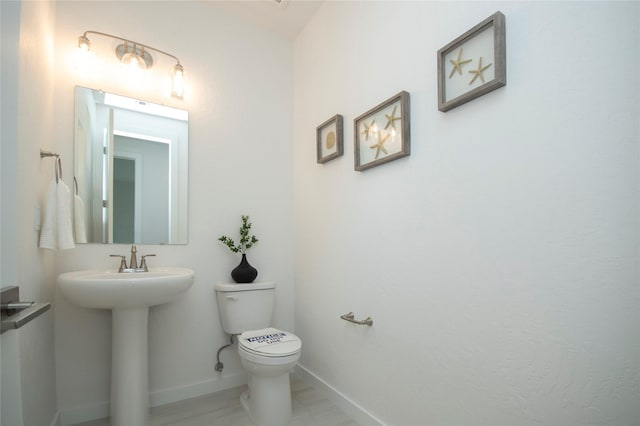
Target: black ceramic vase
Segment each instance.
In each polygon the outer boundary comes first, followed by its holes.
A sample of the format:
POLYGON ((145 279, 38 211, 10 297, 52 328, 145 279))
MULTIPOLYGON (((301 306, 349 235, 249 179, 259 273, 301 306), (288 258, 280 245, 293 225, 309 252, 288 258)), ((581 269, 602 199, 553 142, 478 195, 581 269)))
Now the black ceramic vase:
POLYGON ((246 258, 246 254, 242 253, 242 258, 240 263, 237 267, 232 270, 231 275, 233 279, 236 283, 250 283, 254 281, 258 273, 256 269, 249 264, 246 258))

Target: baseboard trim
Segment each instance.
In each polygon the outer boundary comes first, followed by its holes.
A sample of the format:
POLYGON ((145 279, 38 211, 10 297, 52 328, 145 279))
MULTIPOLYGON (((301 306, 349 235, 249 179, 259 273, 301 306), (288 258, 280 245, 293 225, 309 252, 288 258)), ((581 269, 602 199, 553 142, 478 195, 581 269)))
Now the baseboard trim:
POLYGON ((51 422, 50 421, 50 426, 62 426, 60 422, 60 411, 56 412, 51 422))
MULTIPOLYGON (((247 378, 246 373, 241 372, 222 377, 182 386, 150 392, 149 396, 150 402, 150 406, 153 407, 184 400, 212 393, 242 385, 247 383, 247 378)), ((60 410, 57 415, 57 421, 52 425, 59 426, 66 426, 75 424, 109 417, 110 413, 110 402, 103 402, 70 409, 60 410)))
POLYGON ((329 384, 317 375, 299 363, 295 369, 295 374, 304 382, 311 386, 316 390, 320 392, 341 409, 354 420, 362 426, 386 426, 383 422, 329 384))
POLYGON ((58 423, 62 426, 66 426, 75 424, 109 417, 110 407, 109 402, 102 402, 69 409, 63 409, 58 412, 58 423))
POLYGON ((188 399, 228 389, 242 385, 248 382, 246 373, 240 372, 231 375, 183 386, 151 392, 150 393, 150 406, 154 407, 188 399))

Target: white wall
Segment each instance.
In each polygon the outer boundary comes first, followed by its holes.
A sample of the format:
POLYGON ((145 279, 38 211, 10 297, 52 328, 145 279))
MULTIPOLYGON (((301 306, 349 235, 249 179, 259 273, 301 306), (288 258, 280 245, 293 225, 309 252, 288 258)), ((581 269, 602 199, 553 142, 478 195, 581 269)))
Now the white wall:
POLYGON ((369 412, 371 419, 392 425, 500 425, 637 424, 640 359, 638 244, 639 3, 577 2, 326 2, 294 43, 294 142, 296 277, 296 333, 303 339, 301 366, 369 412), (437 110, 436 50, 499 9, 507 16, 507 86, 444 114, 437 110), (353 171, 353 119, 403 89, 411 93, 411 156, 362 172, 353 171), (345 156, 322 165, 316 164, 315 127, 338 112, 345 118, 345 156), (373 316, 372 328, 354 326, 338 318, 351 310, 359 318, 373 316))
MULTIPOLYGON (((245 380, 234 349, 223 350, 222 357, 225 367, 221 375, 214 371, 216 351, 228 341, 220 325, 213 286, 217 282, 230 282, 229 273, 241 260, 216 240, 219 235, 238 233, 241 214, 249 214, 260 242, 248 253, 249 260, 259 271, 258 280, 278 281, 276 327, 293 330, 293 308, 292 103, 292 52, 291 41, 251 27, 223 11, 213 2, 154 2, 151 8, 147 2, 124 2, 61 2, 57 4, 56 59, 57 57, 55 147, 67 158, 73 158, 73 91, 76 84, 187 109, 189 113, 189 243, 181 246, 138 246, 138 254, 156 253, 149 265, 183 266, 194 269, 197 277, 193 286, 179 301, 152 309, 150 319, 150 384, 153 404, 214 390, 245 380), (156 55, 156 65, 140 84, 128 85, 112 52, 113 40, 90 35, 96 63, 91 71, 83 74, 72 67, 77 39, 85 30, 96 30, 133 39, 177 55, 184 66, 190 89, 182 101, 171 98, 160 87, 174 63, 156 55)), ((59 407, 63 422, 86 419, 106 414, 109 390, 110 338, 110 312, 78 309, 58 294, 56 298, 56 365, 59 407)), ((81 269, 118 267, 109 254, 128 254, 129 245, 106 246, 90 244, 59 254, 58 272, 81 269)))
MULTIPOLYGON (((55 271, 52 253, 37 249, 38 234, 34 228, 36 210, 45 186, 52 177, 54 162, 50 159, 40 160, 39 149, 52 150, 53 103, 54 61, 53 49, 55 4, 48 2, 21 2, 21 4, 2 8, 3 13, 9 12, 10 19, 19 19, 11 23, 12 32, 2 35, 18 36, 18 45, 11 46, 10 56, 5 56, 3 39, 3 109, 2 120, 3 134, 2 147, 3 181, 2 286, 19 285, 22 301, 53 301, 55 271), (5 59, 16 73, 5 74, 5 59), (5 134, 5 126, 12 131, 5 134)), ((56 413, 53 313, 49 311, 19 329, 6 332, 2 339, 3 373, 7 372, 6 354, 19 355, 19 362, 12 361, 12 375, 2 377, 3 409, 7 401, 11 401, 10 416, 3 410, 1 422, 13 425, 49 425, 56 413)))
MULTIPOLYGON (((54 61, 53 40, 55 36, 55 4, 50 2, 24 2, 21 7, 21 26, 19 83, 18 128, 18 213, 25 219, 18 222, 18 260, 19 282, 22 300, 53 301, 55 272, 53 254, 37 248, 38 234, 34 228, 35 206, 39 204, 47 184, 52 177, 53 163, 52 159, 40 160, 39 149, 50 150, 54 144, 51 137, 54 117, 54 61)), ((55 413, 56 407, 54 361, 54 314, 50 310, 20 330, 23 419, 25 425, 48 425, 55 413)))

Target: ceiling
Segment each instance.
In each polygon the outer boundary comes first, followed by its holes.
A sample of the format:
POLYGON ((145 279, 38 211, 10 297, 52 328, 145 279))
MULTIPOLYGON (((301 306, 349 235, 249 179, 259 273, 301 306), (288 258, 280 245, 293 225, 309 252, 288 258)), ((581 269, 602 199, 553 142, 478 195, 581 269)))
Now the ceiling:
POLYGON ((293 39, 302 29, 311 18, 321 4, 323 0, 222 0, 215 3, 228 11, 254 24, 266 29, 280 34, 288 38, 293 39))

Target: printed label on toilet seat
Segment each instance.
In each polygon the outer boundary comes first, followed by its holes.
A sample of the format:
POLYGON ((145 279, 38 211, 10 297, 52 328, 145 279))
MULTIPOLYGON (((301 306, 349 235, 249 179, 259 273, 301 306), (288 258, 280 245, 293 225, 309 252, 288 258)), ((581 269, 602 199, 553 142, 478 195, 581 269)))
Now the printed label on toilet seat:
POLYGON ((261 348, 271 347, 275 347, 279 344, 284 344, 290 342, 294 342, 297 340, 296 336, 283 332, 274 330, 274 332, 252 336, 243 337, 242 340, 244 346, 253 350, 261 350, 261 348))
POLYGON ((250 343, 257 344, 255 345, 264 344, 268 344, 277 343, 281 341, 283 337, 287 334, 280 332, 282 333, 277 333, 259 336, 247 338, 246 340, 250 343))

